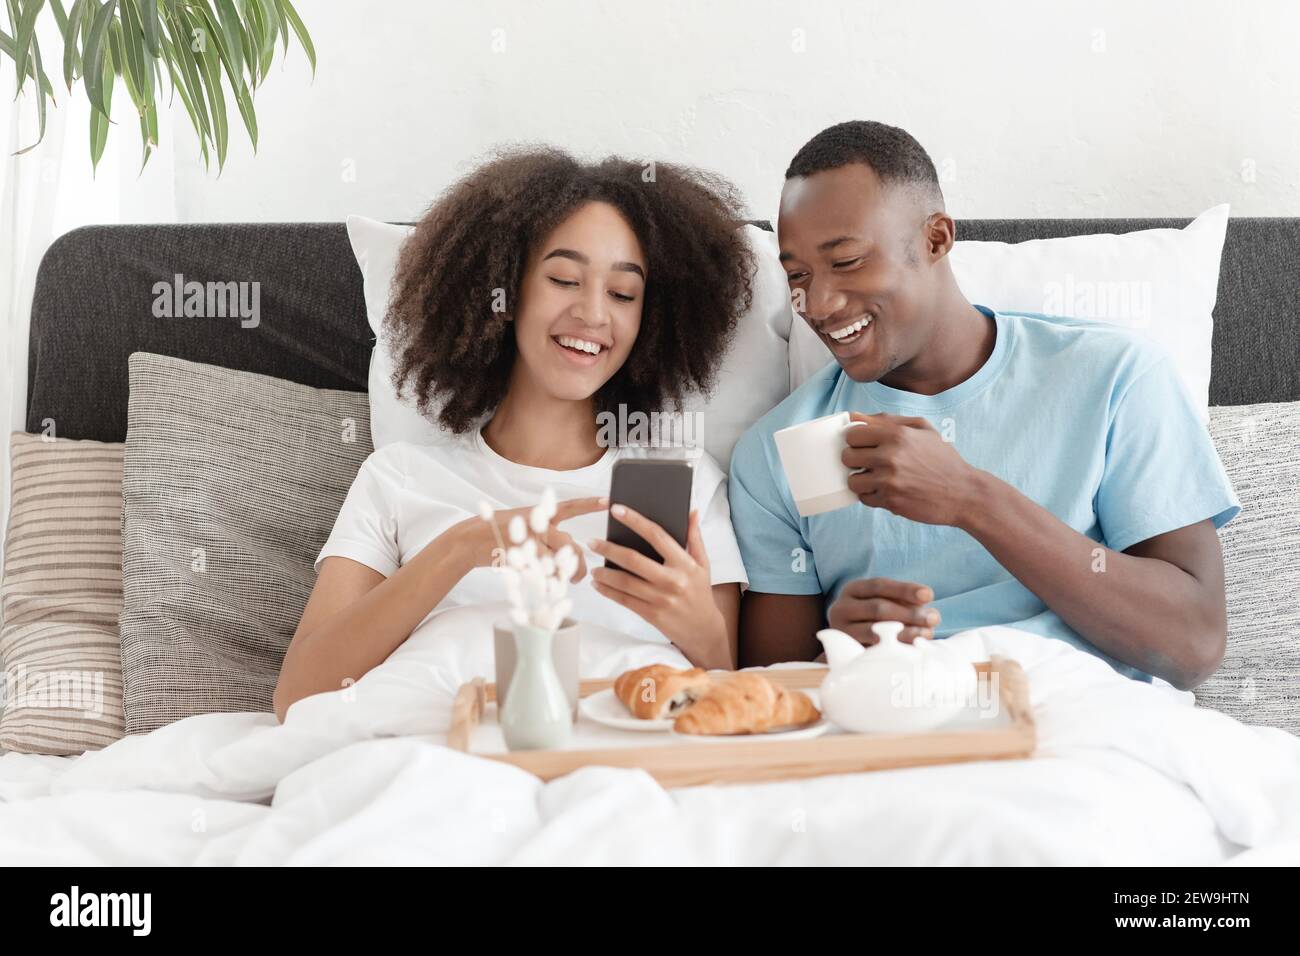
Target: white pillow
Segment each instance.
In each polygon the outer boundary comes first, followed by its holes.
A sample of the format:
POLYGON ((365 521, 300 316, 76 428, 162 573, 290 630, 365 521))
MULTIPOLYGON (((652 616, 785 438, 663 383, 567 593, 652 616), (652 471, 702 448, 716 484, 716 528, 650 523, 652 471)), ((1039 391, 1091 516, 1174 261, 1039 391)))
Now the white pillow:
MULTIPOLYGON (((958 285, 970 301, 1003 311, 1039 313, 1100 320, 1140 330, 1169 353, 1186 387, 1207 422, 1211 368, 1212 312, 1216 301, 1220 262, 1230 207, 1224 204, 1206 211, 1182 229, 1153 229, 1120 234, 1101 234, 1026 241, 1019 243, 958 241, 949 256, 958 285)), ((791 338, 792 389, 834 359, 819 338, 800 319, 791 338)))
POLYGON ((752 279, 753 298, 749 310, 738 318, 736 329, 718 372, 711 397, 687 396, 683 401, 684 412, 702 412, 702 447, 727 471, 735 444, 746 429, 787 396, 789 373, 789 340, 795 319, 784 268, 779 261, 775 233, 745 224, 743 231, 755 258, 755 272, 752 279))
MULTIPOLYGON (((779 263, 775 236, 770 232, 748 225, 742 227, 756 259, 752 305, 738 320, 736 332, 721 365, 712 397, 688 396, 682 401, 685 412, 702 412, 702 446, 725 470, 735 443, 746 428, 786 396, 789 382, 788 347, 794 317, 783 267, 779 263)), ((346 229, 362 275, 369 324, 379 340, 372 354, 369 378, 372 439, 376 450, 399 440, 425 444, 439 437, 439 426, 419 413, 412 398, 399 399, 391 382, 393 358, 379 333, 388 307, 400 247, 414 227, 392 225, 357 216, 349 216, 346 229)))
MULTIPOLYGON (((363 278, 363 289, 368 321, 373 333, 379 337, 391 296, 391 289, 401 245, 414 230, 413 226, 394 225, 354 215, 348 217, 346 224, 350 242, 363 278)), ((391 355, 380 339, 372 352, 368 382, 372 440, 375 450, 398 441, 426 443, 438 435, 439 428, 419 413, 411 399, 399 400, 391 379, 393 368, 391 355)))

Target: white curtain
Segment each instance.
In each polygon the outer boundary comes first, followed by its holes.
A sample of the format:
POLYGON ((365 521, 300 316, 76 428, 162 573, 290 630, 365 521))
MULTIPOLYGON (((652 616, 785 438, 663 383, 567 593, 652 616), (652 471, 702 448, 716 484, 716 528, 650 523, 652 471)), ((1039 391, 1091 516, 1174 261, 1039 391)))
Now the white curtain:
POLYGON ((4 129, 2 179, 0 183, 0 421, 3 425, 4 451, 0 472, 3 507, 0 516, 0 536, 7 525, 9 506, 9 432, 25 429, 25 411, 28 337, 32 292, 39 261, 54 237, 56 206, 62 172, 68 95, 66 89, 56 89, 60 108, 48 109, 45 136, 39 146, 19 156, 13 153, 37 141, 38 127, 34 88, 30 85, 16 101, 14 97, 15 76, 10 68, 0 71, 0 128, 4 129))
POLYGON ((0 197, 0 268, 4 333, 0 340, 0 354, 4 358, 0 373, 4 386, 0 399, 3 404, 6 430, 22 430, 25 416, 27 334, 33 285, 40 259, 53 238, 54 218, 65 129, 66 110, 49 110, 45 138, 38 148, 22 155, 12 155, 19 144, 28 145, 36 140, 37 127, 30 89, 14 104, 11 94, 0 94, 9 103, 2 193, 0 197))
MULTIPOLYGON (((49 245, 61 234, 84 224, 102 223, 175 221, 174 134, 194 135, 173 122, 174 114, 167 108, 169 91, 159 91, 159 144, 142 173, 140 143, 131 102, 119 82, 106 149, 95 172, 89 158, 89 102, 80 83, 69 93, 59 72, 62 44, 54 19, 43 12, 38 26, 47 73, 51 76, 58 104, 47 109, 46 133, 39 146, 17 157, 14 152, 37 141, 38 127, 34 88, 30 82, 16 101, 13 63, 7 58, 0 62, 0 234, 0 460, 0 539, 7 525, 10 493, 9 433, 25 429, 27 360, 32 294, 38 266, 49 245)), ((192 152, 193 143, 186 142, 184 152, 192 152)))

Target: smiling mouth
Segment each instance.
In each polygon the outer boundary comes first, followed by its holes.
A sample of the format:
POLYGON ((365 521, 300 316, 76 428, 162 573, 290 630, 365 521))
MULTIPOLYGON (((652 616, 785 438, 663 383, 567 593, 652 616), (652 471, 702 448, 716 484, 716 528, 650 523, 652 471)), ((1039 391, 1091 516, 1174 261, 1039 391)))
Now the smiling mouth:
POLYGON ((564 335, 551 336, 552 341, 569 360, 579 365, 585 366, 592 365, 599 361, 604 353, 608 351, 608 347, 601 343, 574 336, 564 335))
POLYGON ((863 337, 866 333, 873 320, 871 316, 863 316, 855 321, 836 329, 823 332, 835 345, 848 345, 863 337))

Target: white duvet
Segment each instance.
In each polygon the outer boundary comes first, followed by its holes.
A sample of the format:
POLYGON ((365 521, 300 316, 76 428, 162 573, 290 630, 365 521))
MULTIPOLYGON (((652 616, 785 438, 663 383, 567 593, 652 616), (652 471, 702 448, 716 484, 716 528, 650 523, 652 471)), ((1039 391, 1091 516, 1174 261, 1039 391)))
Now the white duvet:
MULTIPOLYGON (((303 700, 292 708, 283 727, 267 714, 217 714, 191 718, 74 759, 8 754, 0 758, 0 862, 7 864, 369 864, 373 863, 526 864, 1172 864, 1300 862, 1300 740, 1281 730, 1250 726, 1193 705, 1192 694, 1129 681, 1067 644, 1001 626, 966 632, 947 639, 974 660, 995 652, 1020 661, 1028 675, 1040 746, 1035 758, 845 775, 779 783, 663 789, 642 771, 591 767, 547 784, 516 768, 443 747, 452 696, 463 679, 491 672, 490 624, 499 608, 448 610, 352 688, 303 700)), ((583 636, 583 674, 606 677, 652 661, 684 664, 673 647, 638 643, 592 626, 583 636)))

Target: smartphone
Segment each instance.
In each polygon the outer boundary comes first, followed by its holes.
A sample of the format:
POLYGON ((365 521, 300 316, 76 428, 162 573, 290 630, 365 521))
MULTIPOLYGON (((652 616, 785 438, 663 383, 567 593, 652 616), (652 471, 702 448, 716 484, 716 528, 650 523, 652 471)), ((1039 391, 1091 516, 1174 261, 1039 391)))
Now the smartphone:
MULTIPOLYGON (((690 462, 672 459, 623 459, 613 465, 609 498, 611 504, 625 505, 659 525, 680 545, 685 549, 689 521, 693 468, 690 462)), ((655 547, 610 514, 608 521, 606 538, 610 541, 636 551, 660 563, 664 560, 655 547)), ((607 559, 606 567, 623 571, 616 563, 607 559)))

